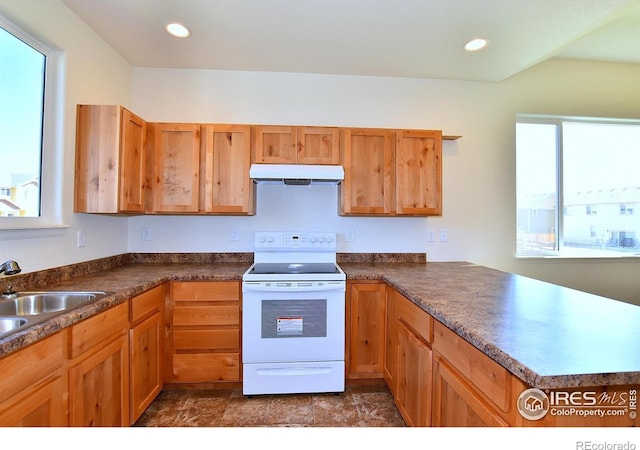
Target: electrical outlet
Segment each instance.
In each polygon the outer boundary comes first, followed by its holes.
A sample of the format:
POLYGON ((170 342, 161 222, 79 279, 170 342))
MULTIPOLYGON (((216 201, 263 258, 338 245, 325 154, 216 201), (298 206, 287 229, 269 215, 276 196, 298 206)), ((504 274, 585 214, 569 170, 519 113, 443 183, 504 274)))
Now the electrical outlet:
POLYGON ((448 242, 448 233, 447 229, 441 229, 440 232, 440 242, 448 242))
POLYGON ((86 245, 86 231, 84 230, 78 230, 77 233, 77 246, 78 248, 85 247, 86 245))
POLYGON ((354 242, 355 240, 355 231, 353 230, 348 230, 346 236, 346 240, 349 242, 354 242))
POLYGON ((427 232, 427 241, 430 242, 435 242, 435 231, 432 229, 428 229, 427 232))
POLYGON ((142 241, 151 241, 151 231, 150 227, 142 227, 141 230, 141 237, 142 241))
POLYGON ((230 241, 238 241, 239 239, 239 233, 237 229, 232 229, 230 233, 230 241))

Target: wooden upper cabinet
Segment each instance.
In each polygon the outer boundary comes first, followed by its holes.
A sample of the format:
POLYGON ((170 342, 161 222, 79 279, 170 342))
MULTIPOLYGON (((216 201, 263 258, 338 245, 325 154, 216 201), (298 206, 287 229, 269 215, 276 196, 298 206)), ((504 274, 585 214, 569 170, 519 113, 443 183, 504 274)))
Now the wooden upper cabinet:
POLYGON ((368 215, 391 215, 394 211, 394 190, 395 176, 393 163, 394 159, 394 131, 383 129, 345 129, 343 140, 343 161, 345 176, 341 186, 341 214, 368 215))
POLYGON ((283 164, 290 163, 295 163, 297 159, 296 148, 296 128, 289 126, 255 126, 255 161, 258 163, 283 164))
POLYGON ((152 184, 153 198, 152 205, 149 212, 160 213, 199 213, 200 155, 200 136, 201 128, 199 124, 186 124, 154 123, 149 125, 153 141, 153 180, 152 184))
POLYGON ((145 204, 146 172, 145 152, 146 122, 136 115, 122 107, 121 145, 120 143, 121 152, 120 159, 121 164, 120 191, 119 201, 120 205, 120 211, 127 212, 144 212, 145 204))
POLYGON ((335 165, 340 164, 340 129, 331 127, 298 127, 297 132, 297 140, 298 144, 297 149, 297 162, 301 164, 312 164, 335 165))
POLYGON ((397 182, 396 187, 396 213, 400 215, 442 215, 442 131, 428 131, 404 130, 396 132, 396 146, 395 153, 397 182))
POLYGON ((74 211, 89 213, 115 213, 144 212, 146 180, 145 173, 145 148, 146 122, 123 107, 111 105, 77 105, 75 193, 74 211))
POLYGON ((255 126, 255 163, 284 164, 321 164, 336 165, 340 163, 340 128, 324 127, 267 126, 255 126))
POLYGON ((367 129, 344 129, 342 159, 345 171, 345 178, 341 186, 341 202, 340 211, 342 215, 410 215, 417 216, 440 215, 442 210, 442 131, 367 129))
POLYGON ((205 145, 204 190, 204 212, 211 213, 251 215, 255 214, 255 185, 249 177, 249 171, 251 163, 251 127, 240 125, 207 125, 203 128, 205 145))

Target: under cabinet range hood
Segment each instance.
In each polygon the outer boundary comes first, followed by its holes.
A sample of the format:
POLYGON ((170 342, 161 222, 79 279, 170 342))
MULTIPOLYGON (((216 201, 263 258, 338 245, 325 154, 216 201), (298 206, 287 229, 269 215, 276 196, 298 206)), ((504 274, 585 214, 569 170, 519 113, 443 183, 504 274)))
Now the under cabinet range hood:
POLYGON ((294 164, 253 164, 250 168, 250 178, 257 183, 283 183, 289 185, 308 185, 314 183, 326 183, 339 184, 344 178, 344 170, 342 166, 338 165, 316 165, 294 164))

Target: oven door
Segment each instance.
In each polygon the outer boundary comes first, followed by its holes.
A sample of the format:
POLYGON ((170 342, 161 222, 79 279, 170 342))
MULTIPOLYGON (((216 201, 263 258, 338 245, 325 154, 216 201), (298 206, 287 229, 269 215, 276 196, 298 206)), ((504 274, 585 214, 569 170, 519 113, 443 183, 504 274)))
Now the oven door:
POLYGON ((311 282, 243 282, 242 344, 243 364, 263 363, 281 363, 313 361, 344 361, 345 311, 345 283, 341 281, 311 282))

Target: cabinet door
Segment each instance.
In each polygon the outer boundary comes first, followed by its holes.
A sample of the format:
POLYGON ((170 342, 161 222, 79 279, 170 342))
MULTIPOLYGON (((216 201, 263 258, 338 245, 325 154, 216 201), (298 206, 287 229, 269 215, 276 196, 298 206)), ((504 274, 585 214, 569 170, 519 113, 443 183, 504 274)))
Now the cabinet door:
POLYGON ((396 389, 395 396, 397 406, 408 426, 430 426, 431 398, 432 352, 429 346, 401 321, 396 324, 397 349, 396 378, 396 389))
POLYGON ((96 345, 96 351, 89 351, 72 361, 69 371, 69 420, 71 426, 129 426, 129 387, 128 382, 129 364, 128 337, 126 333, 122 333, 112 340, 96 345))
POLYGON ((120 180, 119 209, 123 212, 143 212, 145 207, 146 169, 145 147, 146 127, 145 121, 125 108, 121 108, 120 173, 120 180))
POLYGON ((118 137, 120 118, 119 107, 114 105, 77 105, 76 132, 75 185, 74 211, 86 213, 117 213, 119 204, 118 200, 119 152, 119 142, 118 137))
POLYGON ((158 311, 130 330, 130 401, 131 411, 130 424, 134 423, 142 414, 160 392, 163 386, 161 362, 162 358, 161 346, 163 335, 162 314, 158 311))
POLYGON ((434 397, 433 426, 451 427, 456 426, 462 427, 497 426, 509 426, 477 393, 470 384, 441 358, 437 358, 435 365, 434 382, 434 397))
POLYGON ((442 215, 442 142, 441 131, 405 131, 396 131, 396 144, 395 155, 397 183, 396 188, 396 213, 402 215, 442 215))
POLYGON ((28 388, 6 401, 0 404, 0 426, 35 427, 58 427, 67 426, 67 412, 64 400, 64 382, 63 369, 59 368, 43 381, 28 388))
POLYGON ((323 127, 299 127, 297 134, 298 149, 297 158, 298 164, 312 164, 335 165, 340 164, 340 132, 339 128, 323 127))
POLYGON ((153 124, 153 149, 153 201, 152 212, 165 213, 197 213, 199 209, 200 139, 200 125, 194 124, 153 124))
POLYGON ((63 364, 64 356, 63 349, 64 341, 63 332, 59 332, 23 349, 0 358, 0 426, 67 426, 67 414, 63 364))
POLYGON ((354 283, 350 285, 347 316, 348 330, 347 343, 348 349, 347 364, 348 378, 381 378, 383 374, 384 343, 385 303, 385 285, 381 283, 354 283))
POLYGON ((249 177, 249 171, 251 163, 251 130, 250 126, 234 125, 206 125, 205 130, 205 140, 206 144, 205 159, 205 212, 212 213, 235 214, 251 215, 255 214, 255 185, 249 177))
POLYGON ((341 193, 341 215, 388 215, 394 212, 394 192, 395 174, 393 170, 393 160, 394 132, 389 130, 369 129, 344 129, 343 162, 345 173, 345 177, 340 187, 341 193))
POLYGON ((113 105, 77 105, 76 139, 75 192, 74 210, 78 212, 95 213, 144 212, 146 179, 145 154, 146 124, 142 119, 124 108, 113 105))
POLYGON ((296 163, 297 159, 297 131, 296 127, 290 126, 256 126, 254 130, 255 144, 255 159, 256 163, 291 164, 296 163))

